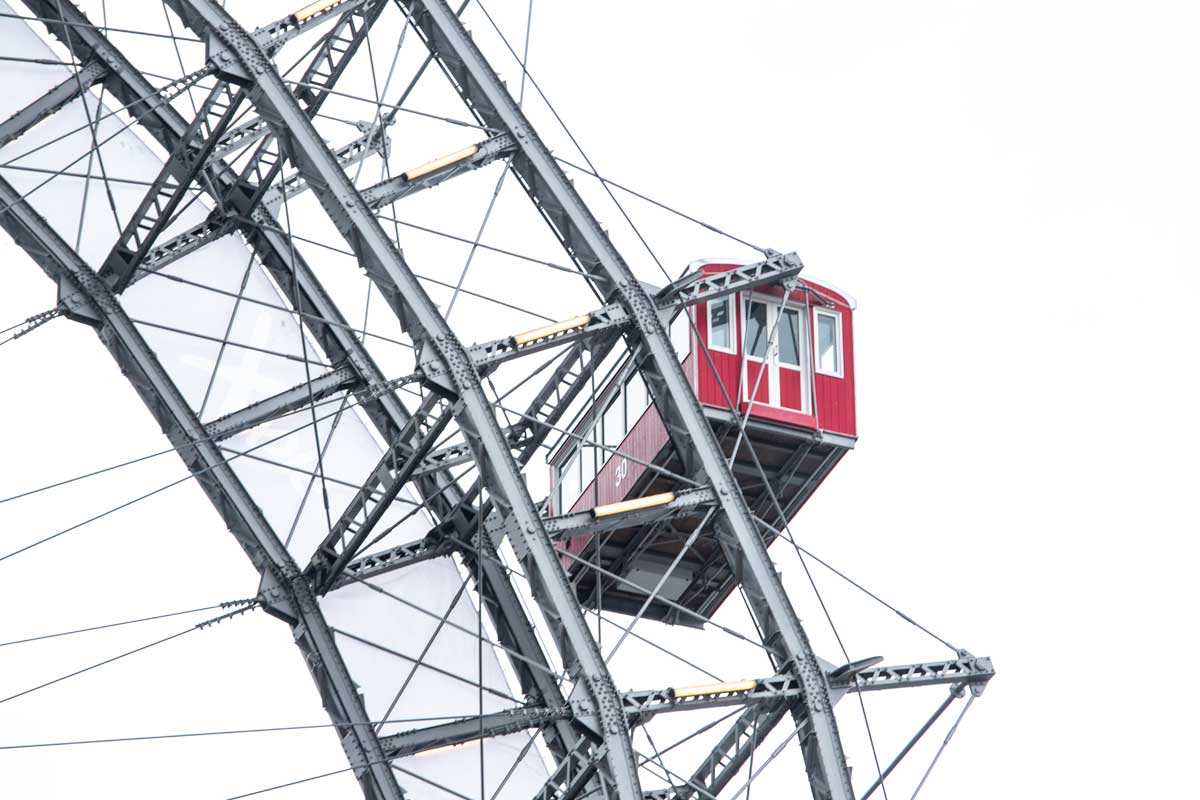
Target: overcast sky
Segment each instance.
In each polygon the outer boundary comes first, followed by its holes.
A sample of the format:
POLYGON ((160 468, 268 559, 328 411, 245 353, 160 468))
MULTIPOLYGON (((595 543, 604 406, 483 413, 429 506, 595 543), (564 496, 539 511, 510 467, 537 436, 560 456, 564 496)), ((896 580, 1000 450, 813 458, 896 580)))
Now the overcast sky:
MULTIPOLYGON (((1196 661, 1196 445, 1200 196, 1200 111, 1195 100, 1200 14, 1189 3, 1015 3, 542 2, 535 3, 529 68, 602 173, 756 243, 798 252, 808 270, 856 296, 859 443, 792 525, 805 544, 951 641, 994 660, 999 674, 968 715, 921 797, 1144 797, 1191 785, 1194 693, 1170 682, 1196 661)), ((326 721, 286 628, 259 613, 0 707, 0 744, 326 721)), ((0 641, 253 595, 256 577, 199 488, 185 483, 0 565, 0 641)), ((164 447, 162 434, 89 329, 58 320, 0 351, 0 497, 164 447)), ((344 757, 326 731, 0 753, 0 786, 12 797, 129 796, 222 797, 342 766, 344 757)), ((160 460, 0 507, 0 536, 29 542, 184 474, 182 466, 160 460)), ((187 625, 184 620, 0 649, 2 697, 187 625)), ((54 305, 53 286, 6 238, 0 327, 54 305)), ((867 612, 830 583, 831 611, 854 653, 887 655, 897 618, 867 612)), ((634 202, 629 209, 674 260, 745 254, 634 202)), ((882 758, 891 757, 922 717, 892 718, 882 702, 873 712, 882 758)), ((355 797, 354 781, 343 775, 278 793, 282 797, 355 797)), ((806 621, 818 619, 794 562, 780 564, 806 621)), ((525 3, 486 3, 519 36, 525 3)), ((765 796, 807 795, 802 784, 784 773, 765 796)))

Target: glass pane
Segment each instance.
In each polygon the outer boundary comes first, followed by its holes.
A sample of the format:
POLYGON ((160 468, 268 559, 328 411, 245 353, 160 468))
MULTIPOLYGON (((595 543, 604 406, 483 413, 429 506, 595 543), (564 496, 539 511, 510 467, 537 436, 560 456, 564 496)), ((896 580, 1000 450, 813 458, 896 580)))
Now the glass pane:
MULTIPOLYGON (((610 401, 603 415, 604 445, 609 448, 616 449, 626 434, 625 409, 620 391, 610 401)), ((611 456, 611 452, 605 451, 600 458, 605 461, 611 456)))
POLYGON ((580 493, 579 472, 579 462, 577 454, 573 454, 560 474, 560 504, 559 513, 565 513, 574 503, 580 493))
POLYGON ((730 319, 730 305, 727 297, 720 300, 711 302, 708 307, 710 323, 710 346, 730 349, 732 338, 730 319))
POLYGON ((767 353, 768 332, 767 327, 767 308, 764 303, 756 302, 749 302, 748 307, 746 325, 746 351, 749 356, 757 358, 765 358, 767 353))
POLYGON ((800 366, 799 323, 799 312, 791 309, 785 309, 780 318, 777 335, 779 343, 779 357, 780 363, 795 366, 800 366))
POLYGON ((625 392, 627 417, 631 427, 638 420, 649 405, 649 400, 643 380, 639 372, 634 372, 626 379, 625 392))
POLYGON ((597 440, 597 431, 594 426, 585 435, 587 442, 581 445, 581 487, 585 489, 594 478, 596 473, 596 466, 595 459, 596 449, 593 445, 597 440))
POLYGON ((817 345, 818 367, 822 372, 833 373, 840 373, 840 355, 838 351, 837 332, 836 328, 837 318, 824 314, 817 314, 817 345))
POLYGON ((671 323, 669 329, 670 341, 679 359, 682 360, 690 354, 691 340, 691 320, 690 313, 679 314, 671 323))

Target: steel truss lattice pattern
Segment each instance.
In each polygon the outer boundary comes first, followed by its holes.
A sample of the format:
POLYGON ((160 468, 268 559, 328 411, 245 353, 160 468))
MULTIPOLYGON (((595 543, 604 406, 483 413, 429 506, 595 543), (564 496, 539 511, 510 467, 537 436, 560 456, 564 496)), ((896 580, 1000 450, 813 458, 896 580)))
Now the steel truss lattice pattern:
POLYGON ((766 548, 774 536, 763 509, 748 503, 720 434, 699 404, 671 338, 671 325, 700 303, 767 285, 796 286, 803 266, 797 257, 766 250, 754 262, 716 276, 689 275, 653 288, 638 278, 466 28, 461 13, 442 0, 346 0, 318 4, 247 29, 215 0, 165 0, 170 12, 204 49, 177 79, 152 75, 70 0, 26 0, 28 26, 71 55, 70 71, 0 122, 0 147, 18 147, 59 114, 88 113, 89 155, 117 162, 108 140, 135 135, 157 159, 157 173, 111 194, 120 179, 104 173, 114 224, 99 249, 86 247, 40 203, 36 191, 0 175, 0 224, 56 284, 62 313, 95 329, 261 576, 259 598, 266 611, 290 625, 365 797, 466 796, 404 766, 404 759, 473 742, 525 741, 496 792, 515 774, 539 776, 531 797, 721 797, 781 721, 791 718, 812 795, 819 800, 850 800, 855 796, 833 705, 846 694, 935 685, 978 694, 993 674, 990 661, 960 650, 952 660, 887 667, 871 661, 835 666, 818 657, 766 548), (737 579, 763 660, 759 679, 620 692, 597 632, 562 562, 562 541, 634 526, 661 532, 683 517, 702 518, 695 535, 708 537, 737 579), (511 175, 561 250, 548 265, 591 301, 578 320, 523 337, 500 331, 465 344, 463 322, 450 323, 471 259, 444 304, 403 245, 396 207, 470 183, 493 164, 511 175), (625 357, 635 364, 667 429, 681 485, 668 501, 606 520, 587 512, 551 514, 527 471, 593 391, 606 365, 625 357), (412 667, 383 716, 402 703, 419 668, 452 682, 457 677, 434 663, 434 641, 456 630, 489 649, 507 680, 485 679, 483 656, 472 685, 480 697, 478 711, 422 727, 382 725, 354 661, 362 648, 389 653, 412 667), (426 73, 458 98, 469 119, 451 121, 474 142, 426 166, 367 180, 363 165, 391 159, 398 147, 390 133, 412 89, 426 73), (248 254, 245 277, 222 290, 233 307, 227 323, 207 333, 150 313, 145 298, 158 286, 198 287, 196 265, 221 262, 232 252, 248 254), (722 707, 737 713, 703 759, 676 771, 638 751, 634 733, 665 715, 722 707), (397 104, 377 100, 352 139, 331 142, 326 125, 364 61, 386 60, 417 47, 413 80, 397 104), (385 641, 351 631, 339 597, 395 600, 433 629, 421 654, 390 652, 385 641), (285 359, 276 381, 238 405, 210 401, 223 358, 234 350, 285 359), (368 294, 386 305, 388 337, 353 322, 320 262, 328 252, 353 260, 368 294), (300 511, 290 526, 267 504, 248 463, 305 473, 305 527, 317 516, 316 535, 297 545, 300 511), (434 562, 452 564, 465 581, 444 607, 419 608, 391 583, 434 562), (215 357, 203 392, 185 381, 162 344, 167 333, 199 338, 215 357), (251 306, 287 322, 292 340, 286 353, 237 339, 239 308, 251 306), (339 476, 334 433, 346 413, 362 419, 369 463, 348 479, 339 476), (269 458, 286 425, 311 425, 315 457, 307 462, 269 458), (324 245, 292 226, 301 213, 320 216, 324 245), (382 364, 378 341, 398 344, 404 355, 382 364), (101 142, 100 115, 121 128, 101 142), (300 77, 280 65, 294 53, 300 77), (485 710, 484 691, 506 702, 485 710), (502 394, 494 381, 517 374, 502 394), (650 773, 666 787, 644 788, 650 773), (261 272, 262 293, 249 289, 261 272))

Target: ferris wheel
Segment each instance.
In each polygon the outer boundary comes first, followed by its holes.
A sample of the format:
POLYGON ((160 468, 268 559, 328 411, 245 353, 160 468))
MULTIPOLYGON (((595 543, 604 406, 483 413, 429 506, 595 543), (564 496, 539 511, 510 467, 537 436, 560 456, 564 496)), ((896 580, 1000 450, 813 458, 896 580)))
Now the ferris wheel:
MULTIPOLYGON (((809 276, 797 255, 751 244, 601 176, 527 68, 531 5, 470 0, 323 0, 297 10, 269 1, 238 10, 212 0, 127 3, 0 2, 5 92, 0 99, 0 225, 58 287, 55 307, 4 333, 10 341, 60 316, 95 330, 261 578, 255 593, 196 626, 262 612, 289 626, 361 792, 367 798, 735 798, 784 771, 796 793, 839 800, 872 797, 953 704, 968 708, 994 674, 991 662, 930 633, 932 660, 897 663, 840 649, 819 654, 773 559, 780 553, 845 581, 914 626, 918 624, 803 547, 789 524, 856 443, 853 296, 830 281, 809 276), (897 753, 875 752, 863 694, 934 687, 939 698, 897 753), (650 204, 745 255, 662 261, 624 204, 650 204), (865 726, 849 755, 848 721, 865 726)), ((833 622, 818 592, 804 600, 804 618, 833 622)))

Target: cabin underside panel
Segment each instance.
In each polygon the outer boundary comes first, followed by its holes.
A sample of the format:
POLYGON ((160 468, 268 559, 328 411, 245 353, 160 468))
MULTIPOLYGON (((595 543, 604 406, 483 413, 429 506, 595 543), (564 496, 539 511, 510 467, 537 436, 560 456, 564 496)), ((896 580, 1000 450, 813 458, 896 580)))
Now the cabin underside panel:
MULTIPOLYGON (((641 613, 649 619, 698 627, 726 600, 736 583, 710 529, 703 531, 672 570, 672 565, 705 515, 697 512, 646 525, 609 530, 601 534, 578 536, 563 542, 563 561, 582 604, 588 607, 631 615, 641 613), (662 581, 658 598, 645 607, 647 597, 662 581)), ((733 457, 733 469, 753 513, 763 522, 762 535, 768 546, 777 536, 770 528, 781 528, 793 517, 855 442, 851 437, 821 433, 752 417, 745 420, 745 434, 738 436, 739 420, 726 410, 707 408, 706 412, 719 437, 726 457, 733 457)), ((680 474, 681 466, 663 432, 662 443, 649 461, 656 468, 642 468, 619 499, 640 497, 688 488, 668 473, 680 474)))

